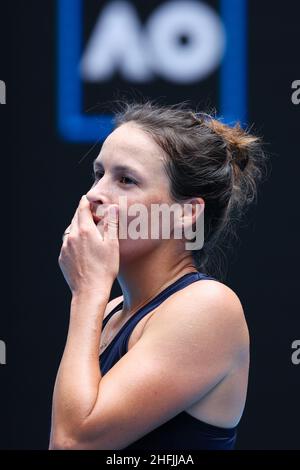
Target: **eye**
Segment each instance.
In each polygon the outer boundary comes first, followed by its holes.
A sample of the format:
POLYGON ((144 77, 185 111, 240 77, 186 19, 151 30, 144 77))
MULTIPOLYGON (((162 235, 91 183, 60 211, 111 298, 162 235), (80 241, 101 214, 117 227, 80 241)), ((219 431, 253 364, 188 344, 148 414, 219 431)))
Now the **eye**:
POLYGON ((130 178, 125 176, 121 176, 120 180, 123 180, 123 183, 121 184, 136 184, 136 182, 130 178))
MULTIPOLYGON (((137 184, 137 182, 131 178, 123 175, 120 178, 120 183, 126 185, 137 184)), ((95 182, 102 178, 104 174, 102 171, 98 170, 92 173, 92 178, 95 182)))

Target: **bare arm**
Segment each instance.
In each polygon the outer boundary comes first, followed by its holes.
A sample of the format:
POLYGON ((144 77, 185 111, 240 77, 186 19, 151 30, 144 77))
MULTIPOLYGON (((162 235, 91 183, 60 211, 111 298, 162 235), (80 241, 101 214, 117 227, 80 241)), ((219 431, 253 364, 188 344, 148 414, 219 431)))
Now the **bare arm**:
POLYGON ((73 296, 71 304, 69 328, 66 344, 58 372, 53 395, 52 422, 50 448, 55 448, 55 441, 65 442, 67 447, 71 444, 68 440, 72 430, 78 429, 93 407, 97 398, 101 374, 99 364, 99 347, 104 313, 109 297, 110 289, 108 288, 107 293, 100 296, 83 295, 73 296))
POLYGON ((118 220, 117 213, 110 210, 104 215, 102 235, 95 223, 89 202, 83 195, 73 218, 68 235, 64 237, 63 243, 59 257, 59 264, 72 293, 68 336, 56 380, 53 397, 51 434, 50 439, 50 449, 55 448, 57 442, 70 447, 74 432, 80 430, 82 424, 95 404, 101 379, 99 364, 99 348, 103 318, 108 302, 111 288, 119 268, 119 245, 117 235, 118 220))

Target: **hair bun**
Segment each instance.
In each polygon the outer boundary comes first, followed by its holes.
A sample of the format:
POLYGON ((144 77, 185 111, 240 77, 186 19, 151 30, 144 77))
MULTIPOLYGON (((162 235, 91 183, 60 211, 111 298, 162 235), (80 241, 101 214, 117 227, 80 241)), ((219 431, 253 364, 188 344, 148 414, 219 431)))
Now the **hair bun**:
POLYGON ((205 115, 202 123, 209 127, 218 135, 223 139, 227 149, 228 162, 233 162, 238 166, 241 171, 244 171, 248 164, 250 155, 252 154, 254 147, 258 144, 260 140, 258 137, 251 135, 237 123, 233 128, 213 118, 205 119, 205 115))
POLYGON ((231 147, 233 148, 229 149, 228 148, 229 157, 229 161, 232 161, 238 165, 241 171, 244 171, 249 161, 249 154, 245 151, 243 149, 239 149, 231 147))

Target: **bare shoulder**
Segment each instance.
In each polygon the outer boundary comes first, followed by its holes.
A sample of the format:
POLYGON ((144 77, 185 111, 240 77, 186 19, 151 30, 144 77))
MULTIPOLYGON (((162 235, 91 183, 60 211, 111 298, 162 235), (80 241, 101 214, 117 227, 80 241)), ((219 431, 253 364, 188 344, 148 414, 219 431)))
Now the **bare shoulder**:
POLYGON ((249 334, 242 304, 237 294, 229 287, 221 282, 213 280, 201 280, 190 284, 184 288, 176 292, 163 302, 159 315, 155 315, 150 318, 144 330, 144 333, 149 328, 157 328, 169 330, 171 324, 173 329, 177 329, 182 332, 186 331, 191 335, 191 339, 198 337, 206 337, 209 342, 219 348, 223 349, 236 358, 242 355, 248 354, 249 342, 249 334))
POLYGON ((117 305, 123 301, 123 295, 122 295, 113 299, 108 302, 106 307, 105 310, 103 319, 104 318, 117 306, 117 305))

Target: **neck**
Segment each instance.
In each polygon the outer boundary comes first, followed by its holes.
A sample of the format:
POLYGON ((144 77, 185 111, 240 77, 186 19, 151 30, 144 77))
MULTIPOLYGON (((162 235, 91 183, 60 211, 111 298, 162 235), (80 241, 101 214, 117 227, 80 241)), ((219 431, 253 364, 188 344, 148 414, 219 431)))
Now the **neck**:
POLYGON ((166 245, 160 244, 159 247, 143 256, 136 256, 134 260, 126 263, 120 263, 120 270, 117 278, 123 293, 123 302, 122 317, 134 312, 151 300, 165 288, 187 273, 197 271, 191 253, 180 250, 175 246, 170 249, 170 245, 166 245))

